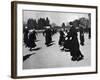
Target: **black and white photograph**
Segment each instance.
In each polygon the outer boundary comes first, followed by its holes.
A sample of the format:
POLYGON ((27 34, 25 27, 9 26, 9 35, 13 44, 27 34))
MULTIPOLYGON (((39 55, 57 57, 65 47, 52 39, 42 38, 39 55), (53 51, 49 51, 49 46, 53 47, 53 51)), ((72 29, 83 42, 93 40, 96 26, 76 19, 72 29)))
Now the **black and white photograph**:
POLYGON ((68 12, 59 12, 43 11, 25 10, 23 10, 23 69, 33 69, 50 68, 54 68, 69 67, 73 67, 90 66, 91 64, 91 14, 89 13, 82 13, 72 12, 74 13, 68 12))
POLYGON ((45 3, 26 2, 22 2, 18 1, 20 2, 13 2, 12 5, 12 16, 13 14, 12 23, 12 76, 16 78, 27 77, 35 77, 54 76, 67 75, 82 74, 86 74, 97 73, 97 7, 95 6, 72 5, 59 4, 45 3))

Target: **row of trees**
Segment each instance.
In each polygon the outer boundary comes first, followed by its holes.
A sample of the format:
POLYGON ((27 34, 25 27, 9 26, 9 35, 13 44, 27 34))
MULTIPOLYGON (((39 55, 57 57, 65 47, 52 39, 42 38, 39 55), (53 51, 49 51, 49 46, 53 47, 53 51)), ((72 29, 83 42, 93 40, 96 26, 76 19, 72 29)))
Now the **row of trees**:
POLYGON ((73 23, 74 26, 79 28, 81 24, 81 28, 82 26, 84 30, 86 32, 88 32, 89 27, 90 28, 89 24, 90 26, 89 21, 89 19, 82 17, 82 18, 74 20, 73 23))
POLYGON ((32 29, 35 28, 36 30, 40 30, 45 28, 45 27, 50 25, 50 19, 49 21, 48 16, 45 20, 45 18, 39 18, 36 22, 36 19, 28 19, 27 24, 28 29, 32 29))

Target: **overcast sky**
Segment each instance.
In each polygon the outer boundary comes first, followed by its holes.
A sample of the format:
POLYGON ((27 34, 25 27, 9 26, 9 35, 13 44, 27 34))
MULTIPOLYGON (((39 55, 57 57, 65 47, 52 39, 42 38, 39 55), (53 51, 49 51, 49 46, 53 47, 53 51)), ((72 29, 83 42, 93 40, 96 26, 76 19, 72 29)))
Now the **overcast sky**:
POLYGON ((34 11, 28 10, 24 10, 23 13, 23 21, 26 23, 29 18, 31 18, 36 19, 36 20, 40 18, 44 18, 48 17, 50 21, 50 24, 55 23, 59 26, 61 26, 61 25, 64 21, 65 24, 69 22, 70 21, 74 21, 72 20, 78 19, 82 17, 88 18, 88 14, 86 13, 75 13, 65 12, 67 13, 63 12, 51 12, 47 11, 49 12, 45 11, 34 11))

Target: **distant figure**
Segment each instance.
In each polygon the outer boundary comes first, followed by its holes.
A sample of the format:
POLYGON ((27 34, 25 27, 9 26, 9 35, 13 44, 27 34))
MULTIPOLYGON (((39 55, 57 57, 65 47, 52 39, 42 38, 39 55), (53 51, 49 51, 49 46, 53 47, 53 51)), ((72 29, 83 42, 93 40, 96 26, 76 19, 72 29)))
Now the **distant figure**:
POLYGON ((84 43, 84 31, 83 27, 80 26, 80 43, 83 47, 84 43))
POLYGON ((70 42, 71 41, 70 45, 71 43, 70 47, 70 51, 72 58, 71 59, 72 61, 76 61, 77 60, 78 61, 83 59, 83 56, 80 50, 79 44, 77 36, 78 36, 77 33, 77 31, 73 25, 72 26, 69 32, 69 37, 71 37, 71 38, 70 42))
POLYGON ((63 29, 61 29, 59 33, 60 33, 59 41, 59 45, 62 46, 64 44, 65 36, 63 29))
POLYGON ((36 39, 35 33, 36 35, 35 30, 30 30, 29 35, 28 47, 30 48, 30 51, 32 51, 32 48, 36 47, 35 39, 36 39))
POLYGON ((24 34, 24 39, 25 47, 29 46, 28 45, 28 34, 29 32, 27 26, 26 26, 23 32, 24 34))
POLYGON ((43 32, 43 36, 45 36, 45 45, 49 46, 52 42, 52 32, 49 26, 47 26, 45 31, 43 32))
POLYGON ((37 34, 37 33, 35 29, 34 29, 33 33, 34 31, 34 38, 36 42, 37 40, 37 36, 36 38, 37 34))
POLYGON ((88 28, 88 33, 89 35, 88 37, 90 40, 91 36, 91 28, 88 28))

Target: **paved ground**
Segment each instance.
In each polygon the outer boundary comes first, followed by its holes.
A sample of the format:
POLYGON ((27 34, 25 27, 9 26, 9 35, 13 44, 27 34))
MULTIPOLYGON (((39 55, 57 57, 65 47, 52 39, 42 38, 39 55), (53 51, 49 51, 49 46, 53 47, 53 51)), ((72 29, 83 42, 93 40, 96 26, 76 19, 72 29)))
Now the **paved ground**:
POLYGON ((26 56, 26 58, 24 57, 23 65, 23 69, 36 69, 45 68, 49 68, 64 67, 70 67, 89 66, 91 63, 91 58, 90 60, 91 54, 90 50, 91 48, 91 39, 88 39, 88 34, 85 34, 85 44, 84 46, 80 46, 80 49, 83 55, 84 55, 84 59, 78 62, 76 61, 71 61, 71 59, 70 52, 63 52, 59 49, 61 49, 61 47, 59 47, 58 43, 59 37, 59 33, 58 33, 54 35, 53 36, 53 41, 55 41, 53 45, 49 47, 46 47, 44 43, 45 43, 45 39, 41 33, 39 33, 37 37, 37 39, 40 41, 36 42, 37 46, 37 48, 41 48, 38 50, 29 51, 29 48, 25 48, 25 46, 23 46, 23 56, 26 56))

